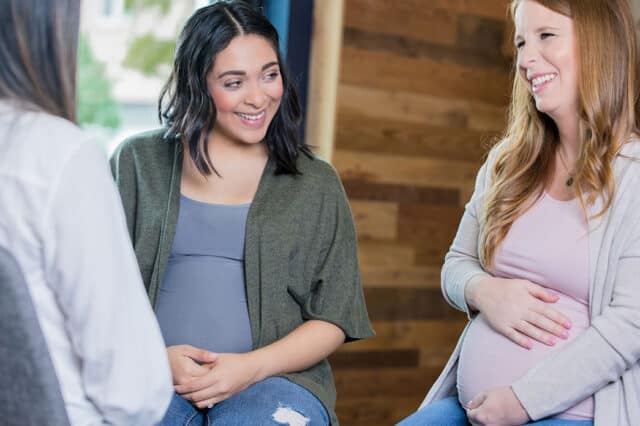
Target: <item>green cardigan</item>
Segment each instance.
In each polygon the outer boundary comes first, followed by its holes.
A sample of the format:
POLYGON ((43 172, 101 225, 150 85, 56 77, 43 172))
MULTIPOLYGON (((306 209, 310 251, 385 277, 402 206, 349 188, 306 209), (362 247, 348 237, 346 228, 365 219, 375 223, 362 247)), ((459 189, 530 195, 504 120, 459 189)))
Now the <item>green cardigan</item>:
MULTIPOLYGON (((357 241, 352 216, 344 190, 334 169, 325 162, 301 155, 296 163, 302 175, 274 175, 275 165, 268 161, 247 217, 245 247, 245 281, 249 316, 254 349, 267 345, 283 337, 307 320, 316 319, 330 322, 343 329, 347 341, 374 336, 368 317, 361 285, 357 256, 357 241)), ((112 170, 123 201, 128 227, 148 294, 154 308, 172 246, 178 217, 182 160, 181 143, 163 138, 164 130, 160 129, 134 136, 123 142, 111 158, 112 170)), ((336 392, 329 363, 326 359, 304 371, 282 375, 313 393, 326 407, 333 425, 338 425, 335 409, 336 392)))

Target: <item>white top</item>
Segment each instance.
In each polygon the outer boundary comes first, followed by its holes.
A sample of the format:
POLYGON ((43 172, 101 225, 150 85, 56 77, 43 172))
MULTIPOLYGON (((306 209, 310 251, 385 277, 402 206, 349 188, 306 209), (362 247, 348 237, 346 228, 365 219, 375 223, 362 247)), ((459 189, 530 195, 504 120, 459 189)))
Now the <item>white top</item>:
POLYGON ((16 258, 25 277, 54 366, 72 425, 114 424, 119 425, 150 425, 159 422, 168 407, 173 391, 165 347, 142 283, 126 226, 120 200, 110 173, 105 155, 97 145, 86 141, 80 130, 68 121, 44 113, 20 112, 8 102, 0 102, 0 245, 6 247, 16 258))

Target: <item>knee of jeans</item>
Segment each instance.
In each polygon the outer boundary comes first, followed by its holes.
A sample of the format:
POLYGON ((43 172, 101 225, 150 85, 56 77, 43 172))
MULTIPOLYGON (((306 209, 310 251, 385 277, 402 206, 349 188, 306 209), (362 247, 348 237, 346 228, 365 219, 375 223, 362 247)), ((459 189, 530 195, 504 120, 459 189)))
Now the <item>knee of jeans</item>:
POLYGON ((276 410, 272 415, 272 419, 277 423, 289 426, 306 426, 309 422, 310 419, 293 409, 289 407, 280 406, 276 410))

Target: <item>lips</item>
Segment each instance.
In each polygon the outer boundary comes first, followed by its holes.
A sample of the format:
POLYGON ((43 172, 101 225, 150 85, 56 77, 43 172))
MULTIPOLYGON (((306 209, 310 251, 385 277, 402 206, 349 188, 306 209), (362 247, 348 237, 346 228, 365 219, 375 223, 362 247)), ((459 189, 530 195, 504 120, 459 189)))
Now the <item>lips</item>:
POLYGON ((262 111, 256 114, 239 113, 241 112, 236 113, 237 115, 243 119, 251 121, 257 121, 261 119, 265 116, 265 111, 262 111))
POLYGON ((235 114, 239 117, 241 121, 246 127, 253 128, 261 128, 264 123, 265 123, 266 119, 266 110, 260 111, 262 112, 252 114, 246 113, 236 112, 235 114))
POLYGON ((547 83, 557 78, 558 74, 556 73, 546 73, 544 74, 537 74, 533 76, 529 77, 530 83, 531 81, 533 92, 537 92, 543 88, 547 83))

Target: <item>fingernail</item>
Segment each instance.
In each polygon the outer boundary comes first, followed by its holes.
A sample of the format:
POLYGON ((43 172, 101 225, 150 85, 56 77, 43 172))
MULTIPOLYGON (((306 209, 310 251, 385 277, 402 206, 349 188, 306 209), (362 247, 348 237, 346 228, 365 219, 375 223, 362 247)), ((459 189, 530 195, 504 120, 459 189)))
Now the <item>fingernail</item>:
POLYGON ((569 336, 568 330, 567 332, 566 330, 561 333, 562 338, 567 339, 569 336))
POLYGON ((555 345, 556 341, 556 339, 552 337, 548 339, 548 343, 551 345, 555 345))
POLYGON ((564 326, 568 329, 571 329, 571 322, 565 322, 564 326))

